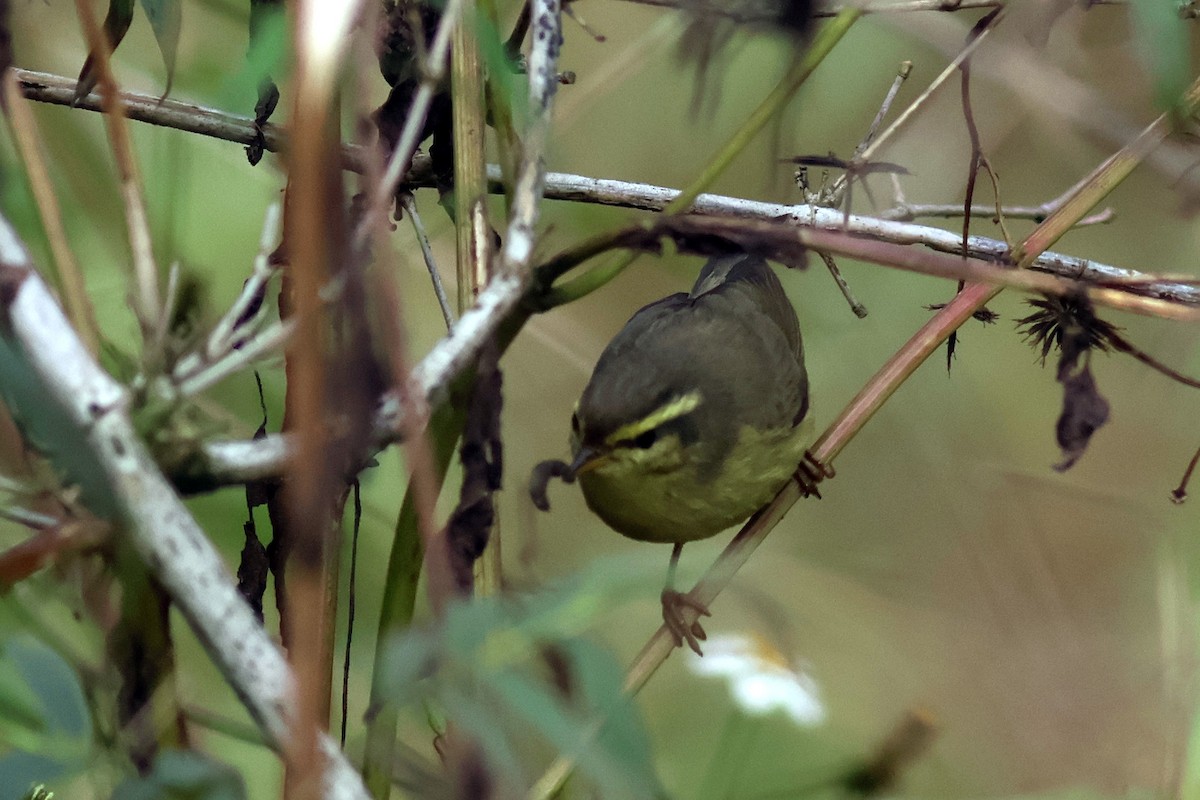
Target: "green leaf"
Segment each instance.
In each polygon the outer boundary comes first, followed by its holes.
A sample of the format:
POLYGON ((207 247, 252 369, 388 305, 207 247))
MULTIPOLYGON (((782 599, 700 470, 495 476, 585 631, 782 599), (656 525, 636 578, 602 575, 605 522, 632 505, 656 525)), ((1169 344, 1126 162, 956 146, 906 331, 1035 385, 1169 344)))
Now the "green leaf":
POLYGON ((182 0, 139 0, 149 20, 165 64, 167 75, 167 82, 162 96, 165 98, 171 91, 176 60, 176 56, 182 21, 182 0))
POLYGON ((245 62, 223 84, 219 96, 224 103, 232 107, 246 107, 247 97, 254 97, 265 82, 270 82, 273 76, 285 75, 290 61, 290 45, 288 21, 282 4, 260 0, 253 0, 250 7, 249 26, 249 45, 245 62))
POLYGON ((55 651, 30 636, 20 635, 6 639, 0 649, 0 744, 11 750, 0 757, 0 800, 23 799, 32 786, 82 768, 93 750, 90 714, 75 672, 55 651))
POLYGON ((245 800, 246 790, 241 775, 231 767, 197 751, 163 750, 156 759, 150 773, 144 777, 128 779, 118 786, 112 796, 112 800, 245 800))
POLYGON ((611 653, 585 639, 573 639, 561 645, 571 664, 581 702, 590 712, 606 721, 597 743, 600 750, 613 758, 624 772, 627 779, 644 786, 656 785, 656 779, 653 765, 651 740, 633 700, 624 691, 624 670, 611 653))
MULTIPOLYGON (((598 739, 593 736, 593 725, 600 717, 589 710, 577 710, 564 703, 554 688, 543 682, 539 683, 515 671, 508 671, 490 676, 484 685, 531 729, 554 746, 559 753, 577 758, 579 769, 597 784, 601 797, 655 797, 658 793, 647 746, 640 752, 635 752, 622 741, 612 746, 620 738, 609 731, 609 735, 598 739)), ((633 744, 648 745, 648 741, 642 733, 633 744)), ((628 706, 627 718, 635 718, 632 706, 628 706)), ((622 727, 627 730, 631 727, 627 724, 622 727)))
POLYGON ((389 700, 402 705, 417 696, 419 682, 430 673, 435 657, 435 643, 421 631, 413 631, 395 637, 387 647, 387 653, 380 667, 381 673, 378 681, 382 696, 386 696, 389 700))
POLYGON ((84 502, 93 513, 104 518, 113 518, 119 509, 105 476, 104 467, 90 447, 79 444, 86 441, 88 433, 75 423, 68 409, 53 399, 43 387, 35 369, 26 355, 19 340, 0 331, 0 396, 13 414, 27 441, 49 458, 55 468, 68 482, 77 484, 82 490, 84 502))
POLYGON ((1154 82, 1156 104, 1163 110, 1176 111, 1188 84, 1191 72, 1189 43, 1186 24, 1179 14, 1178 3, 1173 0, 1131 0, 1130 9, 1137 49, 1154 82))
MULTIPOLYGON (((103 25, 103 32, 107 41, 110 53, 114 52, 128 30, 133 18, 133 0, 111 0, 103 25)), ((95 54, 90 52, 80 72, 74 99, 76 103, 88 94, 95 85, 98 79, 96 72, 95 54)))
POLYGON ((31 637, 21 636, 5 642, 4 653, 39 701, 45 713, 45 720, 48 731, 75 739, 90 738, 91 730, 90 715, 83 691, 75 672, 55 651, 31 637))

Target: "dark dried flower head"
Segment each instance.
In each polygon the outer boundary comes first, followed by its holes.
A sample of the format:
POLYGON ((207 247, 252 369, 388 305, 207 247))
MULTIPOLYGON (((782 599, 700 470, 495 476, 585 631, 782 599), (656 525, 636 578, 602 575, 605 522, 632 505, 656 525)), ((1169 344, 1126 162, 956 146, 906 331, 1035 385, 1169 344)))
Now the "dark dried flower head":
POLYGON ((1040 358, 1043 365, 1052 348, 1062 350, 1066 361, 1072 364, 1081 353, 1093 350, 1106 352, 1111 348, 1113 339, 1119 328, 1097 317, 1088 299, 1082 295, 1048 296, 1027 301, 1035 309, 1034 313, 1016 321, 1019 329, 1031 347, 1041 349, 1040 358))

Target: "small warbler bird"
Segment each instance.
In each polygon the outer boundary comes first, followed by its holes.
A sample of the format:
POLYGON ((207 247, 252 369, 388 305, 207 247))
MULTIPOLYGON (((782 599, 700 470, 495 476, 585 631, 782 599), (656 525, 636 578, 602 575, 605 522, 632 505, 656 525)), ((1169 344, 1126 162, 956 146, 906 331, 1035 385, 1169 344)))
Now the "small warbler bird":
POLYGON ((569 479, 578 477, 588 507, 616 531, 636 540, 674 544, 662 600, 664 620, 678 647, 685 641, 697 654, 704 632, 697 622, 686 626, 680 611, 686 605, 707 616, 704 605, 673 588, 675 570, 683 544, 712 536, 742 521, 768 502, 797 473, 811 434, 808 383, 797 316, 773 271, 761 257, 739 254, 713 258, 705 265, 690 293, 677 293, 640 309, 603 351, 572 417, 572 464, 565 470, 569 479))

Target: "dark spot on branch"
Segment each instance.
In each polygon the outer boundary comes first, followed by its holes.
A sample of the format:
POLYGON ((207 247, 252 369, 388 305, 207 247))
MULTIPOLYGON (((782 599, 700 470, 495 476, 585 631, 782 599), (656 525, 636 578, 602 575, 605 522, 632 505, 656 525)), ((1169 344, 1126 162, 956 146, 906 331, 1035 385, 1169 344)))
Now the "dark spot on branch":
POLYGON ((16 299, 22 285, 28 274, 24 268, 11 265, 4 265, 0 270, 0 303, 3 307, 7 321, 7 315, 16 299))

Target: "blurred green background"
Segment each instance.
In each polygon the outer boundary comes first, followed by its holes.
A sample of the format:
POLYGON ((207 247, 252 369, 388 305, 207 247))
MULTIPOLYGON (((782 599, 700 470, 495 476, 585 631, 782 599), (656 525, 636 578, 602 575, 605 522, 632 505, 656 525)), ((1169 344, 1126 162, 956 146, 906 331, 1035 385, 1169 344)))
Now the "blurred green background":
MULTIPOLYGON (((715 762, 725 779, 726 798, 791 797, 866 756, 909 709, 924 708, 937 720, 935 743, 903 776, 902 793, 926 797, 1200 795, 1191 747, 1196 679, 1197 506, 1167 501, 1199 439, 1196 394, 1121 356, 1099 356, 1093 370, 1113 413, 1079 464, 1065 475, 1052 472, 1061 389, 1016 333, 1012 319, 1028 314, 1020 296, 1007 292, 991 305, 1001 322, 966 326, 949 376, 941 353, 920 369, 836 462, 838 477, 793 510, 714 606, 709 633, 753 632, 814 679, 826 709, 824 723, 803 728, 778 715, 744 718, 721 681, 695 676, 677 653, 639 696, 663 785, 676 798, 700 797, 715 762)), ((523 489, 536 461, 565 456, 570 411, 603 345, 640 305, 691 284, 699 259, 644 257, 609 287, 530 323, 504 360, 506 467, 501 519, 507 575, 518 588, 532 588, 605 563, 639 565, 643 586, 596 621, 594 634, 628 662, 661 619, 657 593, 668 550, 624 540, 588 514, 574 487, 552 486, 553 513, 536 514, 523 489)), ((608 40, 600 44, 567 20, 561 67, 578 73, 578 83, 560 89, 547 168, 673 186, 685 186, 783 73, 789 52, 770 37, 737 37, 697 113, 692 71, 677 58, 678 15, 617 0, 587 0, 576 7, 608 40)), ((977 14, 871 16, 855 26, 781 119, 720 180, 713 191, 779 202, 799 202, 786 156, 853 152, 902 60, 915 64, 894 108, 913 100, 961 43, 977 14)), ((176 261, 205 284, 209 319, 228 307, 249 271, 266 206, 279 198, 285 180, 275 155, 251 169, 239 145, 133 124, 160 264, 176 261)), ((820 264, 782 277, 802 322, 819 430, 929 314, 922 306, 949 299, 954 284, 853 262, 840 264, 871 316, 856 320, 820 264)), ((35 111, 70 236, 106 334, 132 347, 138 335, 127 301, 125 226, 100 116, 40 105, 35 111)), ((973 87, 977 122, 1007 204, 1037 204, 1058 195, 1112 151, 1110 146, 1081 135, 1071 116, 1030 110, 1029 95, 1055 99, 1056 84, 1014 86, 989 78, 991 68, 1027 45, 1019 30, 1028 3, 978 59, 973 87)), ((1198 224, 1182 214, 1169 177, 1143 168, 1113 193, 1114 222, 1072 232, 1054 249, 1138 270, 1194 274, 1198 224)), ((1053 29, 1040 58, 1100 91, 1107 105, 1087 110, 1102 118, 1119 113, 1144 125, 1156 112, 1123 6, 1069 11, 1053 29)), ((186 3, 173 96, 250 115, 255 85, 244 68, 246 4, 208 0, 186 3)), ((384 565, 405 478, 403 462, 394 447, 365 476, 349 749, 358 752, 384 565)), ((955 79, 882 156, 911 170, 903 185, 911 202, 961 202, 969 150, 955 79)), ((13 10, 17 66, 74 76, 86 54, 71 3, 20 2, 13 10)), ((393 237, 414 357, 445 333, 410 227, 404 222, 393 237)), ((1184 372, 1200 373, 1195 326, 1106 313, 1134 342, 1184 372)), ((238 703, 178 618, 182 696, 231 717, 245 718, 238 703)), ((14 594, 81 652, 98 654, 101 644, 61 600, 57 576, 47 572, 14 594)), ((631 217, 633 212, 547 201, 540 255, 631 217)), ((278 796, 280 766, 269 752, 197 728, 197 741, 244 773, 254 799, 278 796)), ((160 55, 140 13, 114 61, 124 87, 159 94, 165 84, 160 55)), ((235 488, 189 502, 232 566, 242 545, 243 493, 235 488)), ((47 252, 9 138, 3 138, 3 207, 44 265, 47 252)), ((248 436, 260 422, 253 376, 232 378, 207 397, 230 435, 248 436)), ((454 233, 431 193, 417 195, 446 281, 453 282, 454 233)), ((727 542, 725 536, 686 548, 682 577, 697 578, 727 542)), ((284 387, 280 367, 262 368, 273 430, 278 428, 284 387)), ((105 783, 91 774, 62 796, 89 797, 105 783)), ((402 736, 426 750, 428 734, 417 721, 402 736)), ((20 541, 22 531, 0 527, 0 547, 20 541)), ((999 235, 988 220, 975 220, 973 233, 999 235)), ((874 195, 886 204, 891 188, 874 180, 874 195)), ((442 507, 458 494, 453 470, 442 507)), ((870 211, 865 192, 855 193, 857 210, 870 211)), ((977 201, 991 202, 981 179, 977 201)), ((1011 222, 1017 237, 1032 224, 1011 222)))

